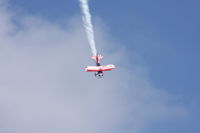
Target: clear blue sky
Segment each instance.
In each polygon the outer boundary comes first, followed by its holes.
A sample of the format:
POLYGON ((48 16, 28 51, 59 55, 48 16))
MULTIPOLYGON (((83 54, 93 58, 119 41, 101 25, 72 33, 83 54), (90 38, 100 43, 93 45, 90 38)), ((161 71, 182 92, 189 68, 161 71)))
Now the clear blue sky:
MULTIPOLYGON (((186 103, 190 103, 194 102, 196 103, 200 102, 199 94, 200 92, 200 58, 200 15, 199 0, 139 0, 90 0, 90 6, 92 15, 100 17, 109 28, 109 32, 115 39, 125 46, 131 51, 135 51, 141 55, 148 67, 150 78, 155 86, 159 88, 165 89, 170 92, 176 94, 181 95, 186 103)), ((52 21, 61 21, 69 17, 80 14, 78 0, 14 0, 10 0, 12 7, 22 8, 24 10, 32 14, 38 14, 47 18, 52 21)), ((200 118, 198 114, 200 107, 194 107, 194 118, 191 118, 190 122, 194 121, 194 123, 188 123, 189 127, 181 127, 174 131, 185 133, 193 132, 194 133, 200 131, 198 126, 200 118)))

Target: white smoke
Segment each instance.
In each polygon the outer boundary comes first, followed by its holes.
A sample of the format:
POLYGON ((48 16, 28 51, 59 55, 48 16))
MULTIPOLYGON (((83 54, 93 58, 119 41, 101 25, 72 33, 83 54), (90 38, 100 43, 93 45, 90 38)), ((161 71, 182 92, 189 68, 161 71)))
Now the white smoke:
POLYGON ((89 12, 88 0, 80 0, 80 4, 82 11, 83 16, 82 17, 84 25, 85 30, 87 34, 87 36, 91 50, 93 55, 96 55, 97 54, 97 50, 96 49, 94 35, 93 26, 92 24, 90 10, 89 12))

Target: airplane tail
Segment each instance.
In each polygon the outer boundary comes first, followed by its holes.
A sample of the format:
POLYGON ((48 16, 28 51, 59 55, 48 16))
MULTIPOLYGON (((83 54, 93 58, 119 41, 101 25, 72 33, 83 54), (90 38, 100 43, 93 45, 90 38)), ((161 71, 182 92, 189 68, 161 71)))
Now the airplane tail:
POLYGON ((103 57, 102 55, 98 55, 90 57, 96 61, 99 61, 104 58, 103 57))

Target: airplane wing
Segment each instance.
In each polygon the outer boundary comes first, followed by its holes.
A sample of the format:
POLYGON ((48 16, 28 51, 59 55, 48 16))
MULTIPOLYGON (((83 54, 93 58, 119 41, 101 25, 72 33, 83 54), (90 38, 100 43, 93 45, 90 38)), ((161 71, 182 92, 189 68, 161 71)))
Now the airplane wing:
POLYGON ((90 72, 104 71, 110 71, 114 69, 116 67, 112 64, 105 66, 89 66, 85 67, 85 71, 90 72))

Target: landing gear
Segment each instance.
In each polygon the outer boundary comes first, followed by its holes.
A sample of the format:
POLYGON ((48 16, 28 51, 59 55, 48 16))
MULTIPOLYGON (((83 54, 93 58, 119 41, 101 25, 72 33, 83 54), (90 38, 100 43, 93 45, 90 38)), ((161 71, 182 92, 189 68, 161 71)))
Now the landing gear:
POLYGON ((103 72, 101 71, 97 71, 99 72, 95 73, 95 77, 102 78, 103 76, 103 72))

